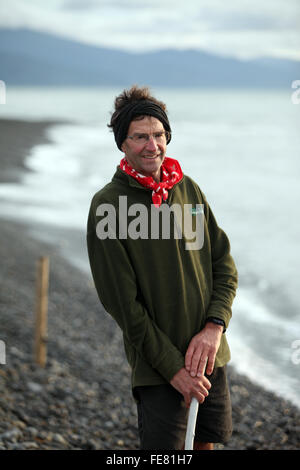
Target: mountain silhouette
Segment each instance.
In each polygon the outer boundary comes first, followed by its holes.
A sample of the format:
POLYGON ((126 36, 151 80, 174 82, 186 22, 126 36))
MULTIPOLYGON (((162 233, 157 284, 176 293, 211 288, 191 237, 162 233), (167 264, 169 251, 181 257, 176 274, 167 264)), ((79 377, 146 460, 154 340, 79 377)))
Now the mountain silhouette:
POLYGON ((98 47, 46 33, 25 29, 0 29, 0 79, 8 85, 99 86, 127 86, 135 83, 153 86, 184 87, 231 87, 235 88, 248 87, 284 87, 290 89, 292 80, 300 79, 300 62, 296 61, 268 58, 244 61, 233 58, 220 56, 197 50, 184 50, 166 49, 150 52, 136 53, 110 48, 98 47))

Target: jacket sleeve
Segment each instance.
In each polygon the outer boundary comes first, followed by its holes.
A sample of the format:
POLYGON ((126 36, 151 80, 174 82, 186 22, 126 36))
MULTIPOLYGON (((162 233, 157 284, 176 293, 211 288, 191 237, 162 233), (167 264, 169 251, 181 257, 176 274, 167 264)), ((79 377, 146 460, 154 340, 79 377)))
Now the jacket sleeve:
POLYGON ((96 233, 96 211, 92 201, 88 219, 87 242, 88 252, 91 269, 96 289, 100 300, 104 308, 115 320, 121 329, 126 339, 143 359, 155 369, 169 382, 172 378, 184 365, 184 358, 181 352, 174 346, 165 333, 161 331, 149 315, 144 305, 139 301, 138 284, 134 270, 125 247, 119 239, 107 238, 103 240, 99 239, 96 233))
POLYGON ((225 329, 227 329, 232 315, 231 307, 235 296, 238 283, 238 273, 233 259, 230 252, 230 243, 228 238, 224 231, 219 227, 212 211, 202 193, 205 208, 208 232, 211 251, 212 269, 213 282, 211 299, 210 304, 206 313, 206 318, 213 317, 223 320, 225 324, 225 329))

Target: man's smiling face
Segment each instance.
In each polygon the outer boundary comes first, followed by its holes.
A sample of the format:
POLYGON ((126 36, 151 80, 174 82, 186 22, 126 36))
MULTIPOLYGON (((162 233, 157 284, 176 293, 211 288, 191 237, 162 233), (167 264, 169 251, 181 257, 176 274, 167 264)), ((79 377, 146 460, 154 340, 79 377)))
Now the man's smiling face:
POLYGON ((145 176, 152 176, 156 182, 160 182, 160 172, 161 166, 165 158, 167 142, 165 136, 161 139, 155 139, 155 134, 164 132, 163 124, 156 118, 152 116, 145 116, 143 119, 131 121, 129 126, 127 135, 130 136, 145 134, 151 136, 147 142, 139 143, 127 137, 122 145, 122 150, 125 154, 128 162, 134 169, 145 176))

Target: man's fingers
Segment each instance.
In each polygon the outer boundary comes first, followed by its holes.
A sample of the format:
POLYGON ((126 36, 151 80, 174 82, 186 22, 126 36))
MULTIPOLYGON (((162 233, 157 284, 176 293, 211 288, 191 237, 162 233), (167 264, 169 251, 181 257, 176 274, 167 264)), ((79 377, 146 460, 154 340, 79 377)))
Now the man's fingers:
POLYGON ((199 350, 196 349, 193 354, 191 364, 190 370, 190 374, 192 377, 196 377, 200 364, 201 360, 201 350, 197 349, 199 350))
POLYGON ((208 379, 204 376, 202 376, 201 379, 196 378, 196 384, 193 389, 192 395, 196 397, 199 402, 199 403, 203 403, 205 399, 209 394, 208 390, 211 388, 211 384, 208 379))
POLYGON ((216 354, 212 354, 205 358, 201 358, 198 369, 197 375, 198 377, 205 374, 205 372, 209 375, 213 372, 216 354))
POLYGON ((210 390, 211 388, 211 382, 206 378, 208 377, 203 376, 202 378, 202 382, 204 386, 207 390, 210 390))
POLYGON ((213 372, 215 360, 216 354, 213 354, 209 356, 206 369, 206 373, 209 375, 213 372))
POLYGON ((199 377, 205 374, 205 371, 209 376, 213 372, 216 354, 215 350, 212 348, 208 348, 204 347, 203 349, 194 347, 193 345, 190 345, 186 353, 185 360, 185 365, 186 369, 192 377, 199 377))
POLYGON ((194 348, 191 344, 188 348, 188 349, 185 356, 185 365, 186 369, 190 372, 192 360, 193 355, 194 351, 194 348))
POLYGON ((197 375, 199 377, 203 375, 204 375, 206 367, 207 361, 208 359, 206 354, 202 354, 200 359, 198 368, 197 375))
POLYGON ((184 399, 186 407, 189 408, 191 403, 192 397, 195 397, 200 404, 202 404, 205 400, 205 399, 208 394, 206 393, 194 392, 192 396, 189 396, 191 395, 188 395, 184 396, 184 399))

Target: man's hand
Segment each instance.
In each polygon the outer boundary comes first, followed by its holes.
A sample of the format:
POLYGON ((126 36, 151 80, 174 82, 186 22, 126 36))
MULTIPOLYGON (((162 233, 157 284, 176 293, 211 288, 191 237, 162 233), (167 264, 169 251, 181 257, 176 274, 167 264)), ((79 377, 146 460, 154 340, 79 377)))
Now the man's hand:
POLYGON ((223 327, 210 322, 208 322, 202 330, 196 335, 192 339, 188 347, 185 357, 185 367, 192 377, 200 377, 206 372, 209 376, 213 371, 216 355, 219 348, 223 331, 223 327))
POLYGON ((211 387, 211 383, 209 381, 204 375, 199 378, 197 377, 193 378, 183 366, 174 376, 170 382, 173 387, 183 395, 186 406, 189 407, 193 396, 198 400, 199 403, 203 403, 205 399, 208 395, 208 391, 211 387))

